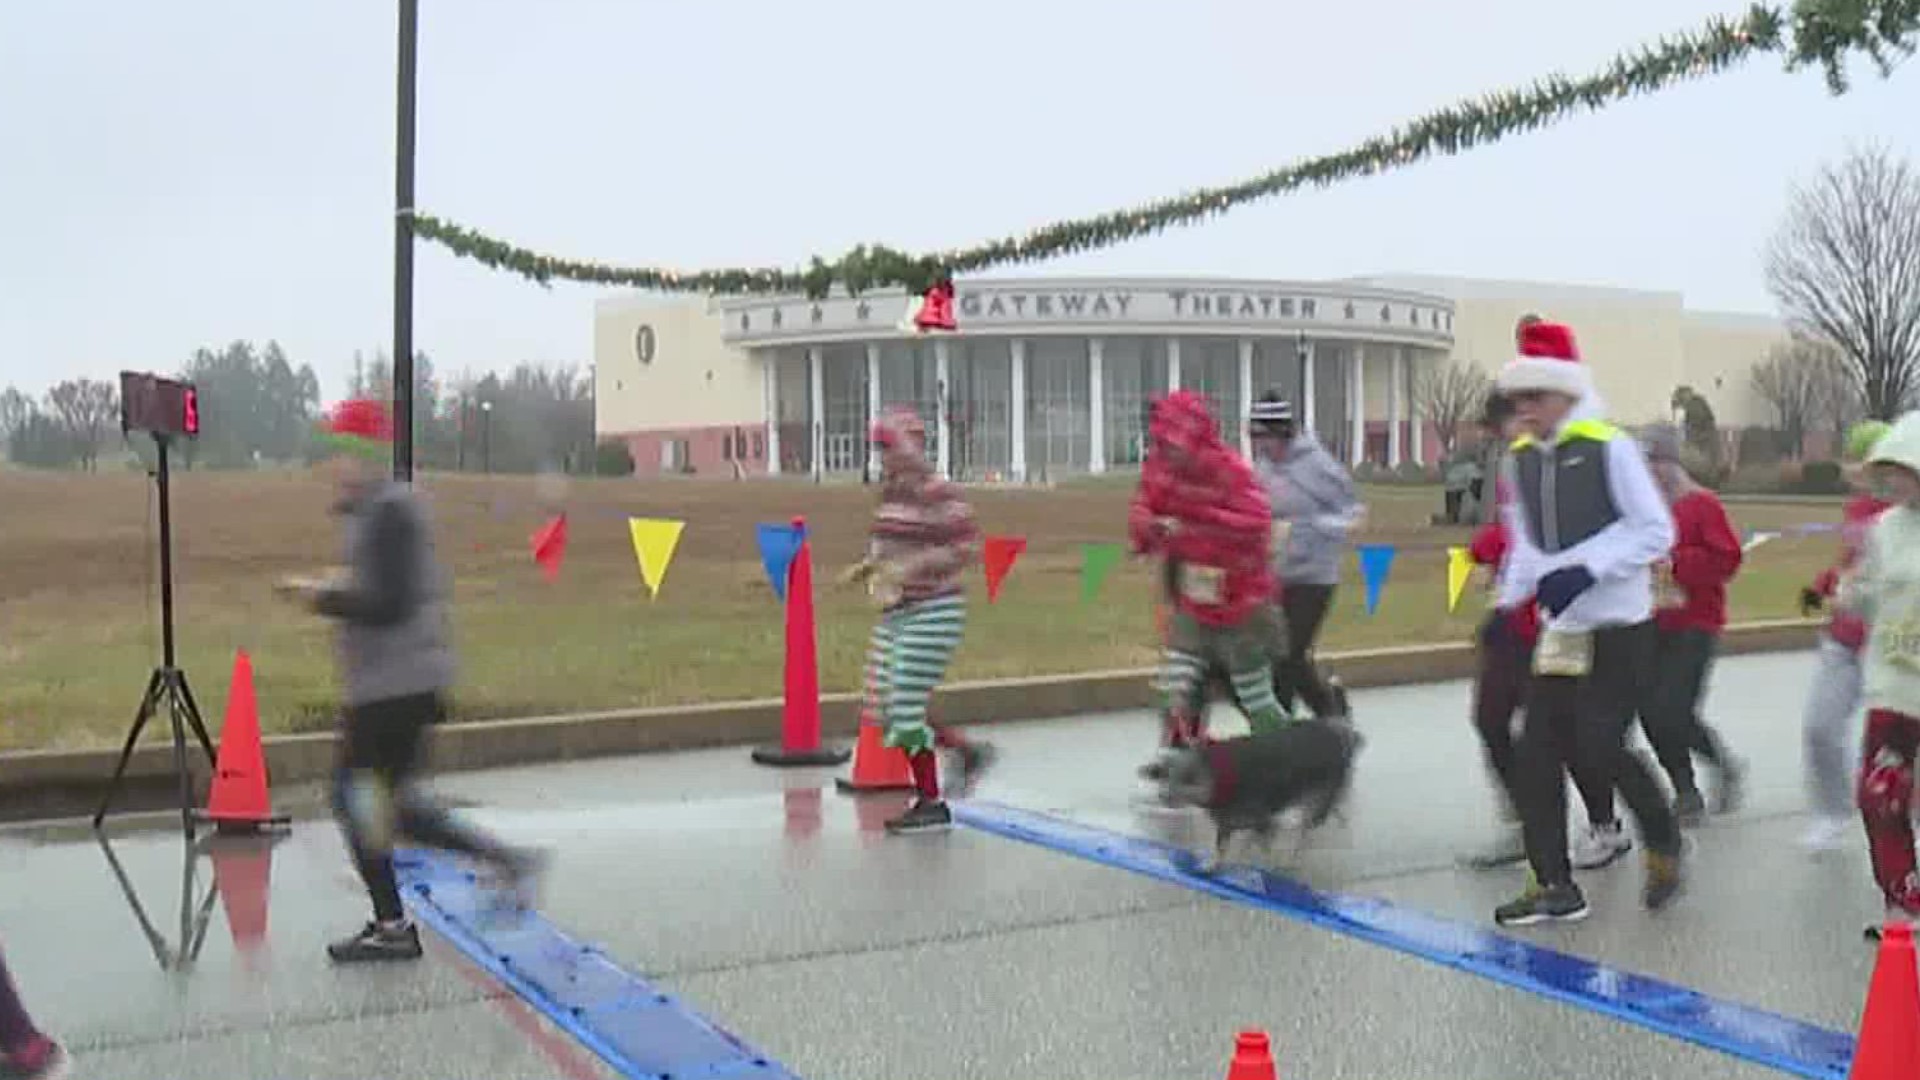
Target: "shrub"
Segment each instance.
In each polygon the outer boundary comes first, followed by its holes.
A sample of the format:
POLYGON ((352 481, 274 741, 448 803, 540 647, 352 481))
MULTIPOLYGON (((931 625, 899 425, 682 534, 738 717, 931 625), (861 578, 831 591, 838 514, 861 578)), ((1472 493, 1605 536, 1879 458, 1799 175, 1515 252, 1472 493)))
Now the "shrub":
POLYGON ((594 475, 615 477, 632 475, 635 470, 635 464, 628 445, 624 440, 608 439, 600 442, 596 447, 594 465, 594 475))
POLYGON ((1806 463, 1801 470, 1801 480, 1798 486, 1801 493, 1810 494, 1844 494, 1847 489, 1843 478, 1840 464, 1831 460, 1806 463))

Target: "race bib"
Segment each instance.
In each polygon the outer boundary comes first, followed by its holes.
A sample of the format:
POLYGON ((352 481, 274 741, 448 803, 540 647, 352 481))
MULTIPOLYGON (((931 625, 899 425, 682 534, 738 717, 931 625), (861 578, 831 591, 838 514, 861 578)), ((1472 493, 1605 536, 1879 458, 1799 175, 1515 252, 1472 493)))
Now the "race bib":
POLYGON ((898 567, 891 563, 882 563, 877 566, 867 579, 867 587, 869 595, 877 606, 883 609, 894 607, 902 598, 901 581, 902 576, 898 567))
POLYGON ((1875 633, 1876 647, 1884 661, 1911 672, 1920 673, 1920 621, 1911 618, 1893 623, 1875 633))
POLYGON ((1591 671, 1592 638, 1590 632, 1556 629, 1550 627, 1542 631, 1534 652, 1533 671, 1535 675, 1565 677, 1584 677, 1591 671))
POLYGON ((1675 609, 1684 607, 1686 600, 1684 592, 1673 579, 1670 565, 1662 564, 1655 572, 1653 580, 1653 598, 1655 606, 1660 609, 1675 609))
POLYGON ((1225 592, 1224 588, 1225 572, 1220 568, 1183 563, 1180 574, 1180 594, 1190 602, 1205 605, 1216 605, 1221 603, 1225 592))

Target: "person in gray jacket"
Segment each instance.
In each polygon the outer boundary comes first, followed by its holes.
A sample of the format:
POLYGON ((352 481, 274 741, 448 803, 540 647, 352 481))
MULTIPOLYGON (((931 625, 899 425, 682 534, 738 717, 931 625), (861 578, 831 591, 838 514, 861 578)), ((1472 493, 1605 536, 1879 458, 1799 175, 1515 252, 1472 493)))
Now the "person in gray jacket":
POLYGON ((1316 716, 1347 715, 1345 692, 1337 681, 1323 678, 1312 661, 1312 651, 1337 586, 1348 533, 1362 511, 1351 477, 1312 435, 1298 431, 1290 404, 1271 390, 1251 407, 1249 427, 1256 467, 1266 487, 1275 519, 1276 572, 1287 638, 1285 655, 1275 666, 1275 690, 1283 707, 1290 711, 1297 696, 1316 716))
POLYGON ((422 954, 418 931, 406 917, 395 876, 392 849, 398 837, 473 857, 493 872, 489 883, 518 892, 527 885, 540 860, 459 822, 416 786, 429 728, 444 718, 456 664, 448 637, 447 586, 434 554, 426 513, 410 487, 387 478, 381 463, 389 454, 393 427, 385 404, 354 399, 338 406, 323 424, 323 435, 331 451, 322 467, 333 477, 340 497, 334 508, 345 520, 345 572, 332 579, 292 578, 279 589, 336 622, 344 706, 333 802, 374 908, 374 919, 357 934, 327 947, 334 962, 418 959, 422 954))

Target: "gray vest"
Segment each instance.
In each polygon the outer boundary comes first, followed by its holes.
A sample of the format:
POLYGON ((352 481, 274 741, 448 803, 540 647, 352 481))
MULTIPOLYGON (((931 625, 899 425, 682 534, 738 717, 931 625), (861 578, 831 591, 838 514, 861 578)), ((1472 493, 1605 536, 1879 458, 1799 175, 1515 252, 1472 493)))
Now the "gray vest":
POLYGON ((1551 555, 1573 548, 1618 521, 1622 515, 1610 491, 1608 443, 1613 429, 1597 425, 1580 425, 1597 430, 1574 430, 1551 446, 1525 439, 1513 448, 1517 498, 1522 500, 1531 541, 1540 552, 1551 555))
POLYGON ((347 518, 344 559, 361 581, 366 580, 364 567, 371 566, 375 554, 367 549, 367 537, 376 515, 393 506, 413 521, 415 542, 406 556, 415 593, 407 613, 395 624, 378 626, 340 620, 337 644, 346 705, 353 706, 400 697, 446 691, 454 681, 455 663, 448 630, 447 582, 435 558, 430 521, 410 488, 389 481, 368 494, 347 518))

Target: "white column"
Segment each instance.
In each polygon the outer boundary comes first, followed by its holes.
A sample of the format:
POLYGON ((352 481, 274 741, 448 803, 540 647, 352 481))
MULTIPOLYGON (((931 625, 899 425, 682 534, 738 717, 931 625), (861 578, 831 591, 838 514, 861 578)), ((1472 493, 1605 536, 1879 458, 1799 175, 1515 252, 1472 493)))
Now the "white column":
POLYGON ((811 472, 816 481, 822 477, 824 470, 824 369, 822 351, 817 347, 812 347, 807 350, 810 401, 811 472))
POLYGON ((1026 451, 1027 377, 1027 358, 1025 339, 1013 339, 1010 343, 1010 408, 1011 427, 1010 468, 1011 478, 1018 483, 1025 482, 1027 474, 1026 451))
POLYGON ((1181 372, 1181 361, 1180 340, 1176 338, 1169 338, 1167 343, 1168 371, 1166 392, 1178 391, 1182 387, 1181 372))
POLYGON ((1349 418, 1350 464, 1357 467, 1365 460, 1365 409, 1364 346, 1357 344, 1353 347, 1352 362, 1349 366, 1349 418))
POLYGON ((1424 466, 1424 430, 1425 420, 1421 413, 1418 390, 1419 386, 1418 370, 1419 350, 1408 349, 1404 352, 1406 384, 1409 405, 1410 459, 1416 466, 1424 466))
MULTIPOLYGON (((882 409, 881 390, 881 346, 877 343, 868 343, 865 348, 866 378, 865 412, 866 422, 862 438, 864 443, 879 418, 882 409)), ((867 480, 878 480, 877 460, 869 451, 867 455, 867 480)))
POLYGON ((1254 398, 1253 377, 1253 340, 1244 338, 1239 341, 1238 362, 1239 397, 1242 415, 1231 420, 1238 428, 1240 450, 1243 456, 1251 457, 1252 452, 1248 420, 1254 398))
POLYGON ((1090 438, 1089 471, 1094 474, 1104 473, 1107 469, 1105 437, 1104 384, 1104 340, 1096 337, 1089 340, 1089 434, 1090 438))
POLYGON ((1396 347, 1390 355, 1388 373, 1388 465, 1395 468, 1402 464, 1402 416, 1406 403, 1406 396, 1404 388, 1405 360, 1404 349, 1396 347))
POLYGON ((1305 344, 1306 355, 1301 374, 1301 393, 1300 429, 1315 434, 1317 426, 1316 391, 1315 375, 1317 360, 1315 344, 1310 341, 1305 344))
POLYGON ((780 414, 777 389, 778 385, 777 364, 779 353, 776 349, 762 351, 764 382, 764 397, 766 416, 765 444, 767 453, 767 470, 769 475, 779 475, 781 470, 780 428, 780 414))
POLYGON ((950 342, 945 338, 935 339, 934 345, 936 366, 937 414, 935 427, 937 440, 936 465, 940 476, 951 480, 951 431, 949 402, 951 397, 950 374, 950 342))

